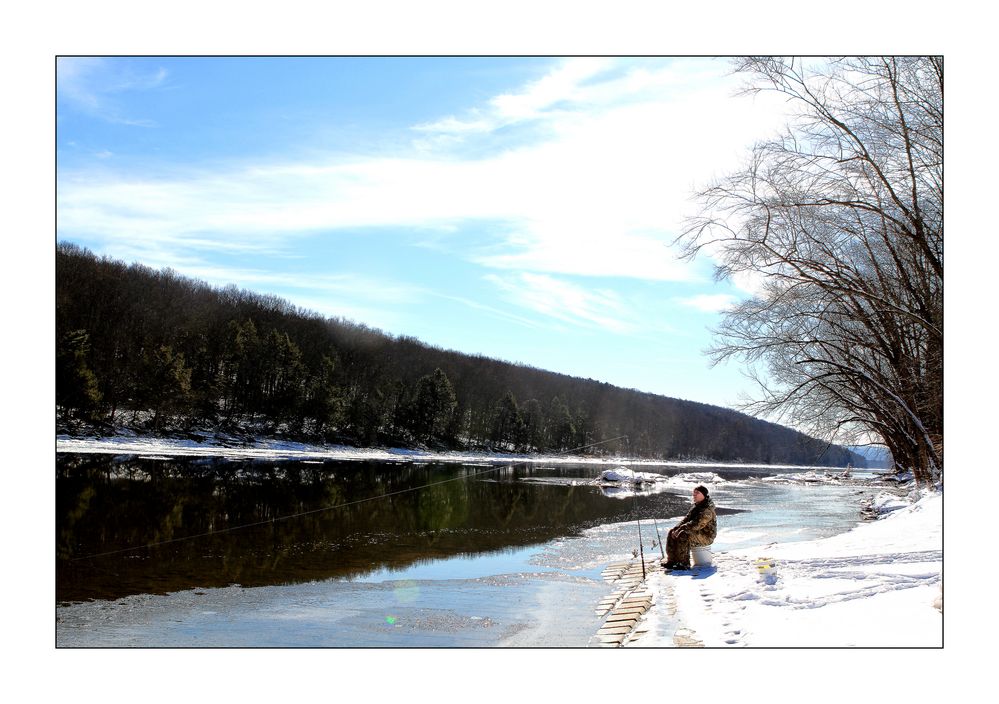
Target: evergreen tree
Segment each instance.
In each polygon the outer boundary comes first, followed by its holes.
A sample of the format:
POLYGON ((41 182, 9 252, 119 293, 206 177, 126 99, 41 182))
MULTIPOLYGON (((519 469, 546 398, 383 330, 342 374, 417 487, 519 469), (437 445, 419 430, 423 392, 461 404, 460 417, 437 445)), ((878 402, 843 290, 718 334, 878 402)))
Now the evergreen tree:
POLYGON ((410 428, 417 440, 424 442, 444 441, 444 432, 448 427, 457 404, 452 384, 441 369, 437 368, 432 374, 421 377, 417 382, 409 416, 410 428))
POLYGON ((513 393, 509 390, 497 403, 494 415, 493 429, 491 435, 491 440, 497 444, 517 447, 524 435, 524 421, 513 393))
POLYGON ((272 329, 262 346, 260 365, 260 372, 262 385, 263 410, 270 418, 277 422, 290 418, 295 414, 297 405, 301 402, 302 390, 305 380, 305 370, 300 349, 289 337, 287 333, 272 329))
POLYGON ((242 322, 230 321, 227 332, 227 340, 223 373, 223 387, 225 395, 225 405, 228 417, 258 410, 257 404, 260 388, 258 371, 259 349, 260 345, 256 326, 250 318, 242 322))
POLYGON ((82 417, 89 419, 95 415, 101 400, 96 377, 86 361, 90 351, 89 336, 85 330, 73 330, 62 337, 57 348, 56 399, 64 414, 69 414, 74 410, 82 417))
POLYGON ((317 370, 313 373, 306 383, 305 397, 300 407, 301 424, 304 425, 306 419, 311 420, 316 434, 323 434, 329 427, 338 422, 341 409, 341 401, 335 379, 336 361, 331 355, 323 355, 317 370))
POLYGON ((521 411, 523 426, 523 436, 519 442, 527 451, 545 451, 544 422, 544 414, 540 402, 536 399, 530 399, 523 404, 521 411))
POLYGON ((163 414, 176 412, 184 408, 190 393, 191 371, 185 366, 183 354, 176 354, 169 345, 162 345, 157 348, 144 354, 142 381, 140 389, 140 403, 154 412, 153 427, 159 429, 163 414))
POLYGON ((559 397, 555 396, 550 403, 547 427, 548 445, 551 450, 560 451, 572 448, 576 434, 575 424, 567 406, 559 397))

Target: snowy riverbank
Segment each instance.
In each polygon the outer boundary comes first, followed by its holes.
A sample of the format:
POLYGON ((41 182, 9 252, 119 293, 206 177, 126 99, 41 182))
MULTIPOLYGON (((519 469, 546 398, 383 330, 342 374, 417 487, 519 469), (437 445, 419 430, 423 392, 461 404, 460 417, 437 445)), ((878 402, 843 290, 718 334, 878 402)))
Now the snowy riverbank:
MULTIPOLYGON (((942 589, 942 492, 915 492, 906 497, 897 490, 876 496, 868 509, 882 517, 831 538, 716 551, 713 567, 668 575, 658 570, 650 574, 646 584, 656 599, 646 619, 644 636, 626 645, 659 647, 693 643, 710 647, 767 646, 787 647, 806 646, 938 646, 942 644, 942 611, 937 607, 942 589)), ((728 466, 720 463, 638 461, 607 457, 532 456, 327 446, 261 439, 251 442, 221 436, 187 439, 123 435, 106 438, 58 436, 57 452, 129 455, 152 458, 214 457, 236 460, 306 461, 339 460, 408 462, 517 463, 584 463, 609 466, 598 480, 629 496, 646 485, 675 488, 692 483, 723 483, 722 477, 704 469, 728 466), (699 468, 703 471, 671 477, 629 470, 619 465, 699 468)), ((834 483, 847 482, 847 476, 830 470, 766 466, 787 471, 763 480, 834 483)), ((717 544, 731 544, 723 523, 717 544)))
POLYGON ((493 452, 419 450, 398 448, 362 448, 339 445, 322 445, 261 438, 251 441, 219 434, 207 435, 198 439, 188 439, 137 435, 131 433, 105 437, 57 435, 56 450, 60 453, 133 455, 155 458, 190 457, 212 457, 234 460, 306 461, 311 460, 410 462, 503 463, 562 464, 581 464, 678 467, 755 468, 774 470, 811 470, 816 468, 791 465, 768 465, 718 462, 707 460, 670 461, 570 454, 548 455, 528 455, 493 452))
MULTIPOLYGON (((942 600, 942 491, 928 490, 913 495, 905 507, 884 502, 881 518, 842 534, 820 540, 782 543, 714 554, 714 565, 668 575, 660 570, 651 573, 646 583, 655 600, 644 625, 650 630, 633 645, 658 647, 682 643, 718 647, 758 646, 795 647, 938 647, 943 645, 942 600)), ((725 539, 722 527, 718 540, 725 539)))
MULTIPOLYGON (((893 651, 846 648, 817 654, 808 650, 768 650, 766 644, 790 634, 797 639, 783 645, 805 644, 808 629, 837 636, 832 646, 855 633, 867 634, 857 644, 891 644, 897 632, 913 644, 941 637, 941 615, 932 605, 940 586, 940 554, 924 560, 918 553, 941 549, 940 494, 926 504, 937 506, 919 519, 910 506, 833 538, 717 554, 740 566, 731 576, 718 571, 703 580, 657 573, 649 581, 657 586, 656 602, 649 615, 650 639, 634 646, 669 646, 677 632, 665 628, 683 618, 685 634, 715 648, 669 652, 656 647, 634 647, 618 652, 592 648, 540 652, 534 649, 450 649, 445 655, 458 672, 448 679, 467 692, 480 690, 483 679, 498 669, 517 673, 518 689, 530 688, 547 696, 579 696, 584 701, 620 698, 621 676, 566 676, 581 663, 612 670, 621 666, 648 673, 658 682, 674 677, 684 680, 672 691, 679 697, 707 687, 712 701, 771 702, 803 697, 829 702, 853 694, 931 702, 933 692, 950 691, 950 679, 937 677, 917 687, 912 673, 944 668, 953 655, 954 672, 965 670, 972 634, 953 634, 963 612, 984 602, 959 598, 967 592, 959 579, 976 571, 954 547, 951 564, 970 568, 952 570, 947 650, 893 651), (774 585, 763 584, 754 563, 758 555, 777 559, 774 585), (906 577, 905 569, 917 569, 930 576, 905 589, 899 580, 891 589, 887 576, 906 577), (822 605, 808 608, 790 598, 797 595, 822 597, 822 605), (808 561, 819 558, 841 562, 825 566, 826 577, 808 561), (673 580, 675 615, 670 615, 666 580, 673 580), (746 634, 739 643, 724 643, 737 628, 746 634), (931 535, 921 535, 919 520, 927 519, 931 535), (714 595, 700 592, 709 586, 714 595), (816 682, 830 681, 828 688, 816 682)), ((228 697, 238 673, 251 669, 285 668, 296 673, 311 668, 329 678, 329 652, 318 649, 169 650, 120 650, 113 655, 128 660, 132 692, 160 674, 165 656, 190 672, 184 682, 204 682, 205 693, 228 697)), ((441 651, 432 649, 349 649, 337 651, 336 673, 356 673, 362 682, 390 669, 394 681, 417 681, 440 663, 441 651)), ((46 664, 80 678, 109 657, 105 650, 52 650, 46 664)), ((121 442, 87 441, 88 451, 129 454, 124 437, 121 442)), ((287 687, 254 678, 253 694, 280 695, 287 687)), ((142 445, 150 454, 167 455, 177 446, 142 445)), ((51 649, 51 635, 40 636, 40 647, 51 649)), ((511 693, 505 692, 486 701, 506 701, 511 693)), ((42 633, 36 628, 23 632, 31 638, 42 633)), ((59 451, 70 451, 61 438, 59 451)))

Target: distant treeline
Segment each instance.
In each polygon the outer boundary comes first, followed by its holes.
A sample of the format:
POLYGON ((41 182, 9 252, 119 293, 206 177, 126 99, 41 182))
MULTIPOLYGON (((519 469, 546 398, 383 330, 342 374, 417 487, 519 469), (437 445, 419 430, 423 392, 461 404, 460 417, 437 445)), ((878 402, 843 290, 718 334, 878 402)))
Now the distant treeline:
POLYGON ((382 445, 556 453, 624 435, 628 437, 590 449, 593 453, 664 459, 706 459, 744 462, 864 466, 862 457, 792 430, 727 409, 650 394, 483 357, 435 348, 410 337, 395 337, 360 324, 299 309, 281 299, 228 287, 220 289, 175 273, 98 257, 74 244, 60 243, 56 251, 57 403, 60 421, 145 425, 151 431, 194 429, 233 430, 251 425, 272 434, 367 446, 382 445))

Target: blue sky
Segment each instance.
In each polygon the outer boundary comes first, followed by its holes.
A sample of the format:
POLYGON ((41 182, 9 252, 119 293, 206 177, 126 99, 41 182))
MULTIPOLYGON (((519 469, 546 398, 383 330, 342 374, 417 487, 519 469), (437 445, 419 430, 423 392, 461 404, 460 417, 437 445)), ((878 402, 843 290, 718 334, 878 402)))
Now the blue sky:
POLYGON ((120 58, 60 58, 57 64, 57 237, 122 260, 172 268, 182 275, 281 296, 294 304, 449 348, 681 398, 732 407, 751 386, 734 364, 711 368, 703 353, 722 309, 752 291, 753 282, 715 283, 708 258, 680 262, 669 245, 694 207, 692 192, 742 164, 753 141, 770 136, 786 121, 783 104, 766 96, 736 97, 741 78, 731 76, 728 60, 704 58, 120 58))

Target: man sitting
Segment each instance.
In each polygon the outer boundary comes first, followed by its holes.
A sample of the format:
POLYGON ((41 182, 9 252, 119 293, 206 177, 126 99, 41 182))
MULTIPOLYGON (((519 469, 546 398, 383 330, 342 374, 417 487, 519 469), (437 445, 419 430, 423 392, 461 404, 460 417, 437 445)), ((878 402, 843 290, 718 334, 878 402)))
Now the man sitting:
POLYGON ((683 570, 690 569, 690 547, 695 546, 703 546, 712 544, 717 534, 717 522, 714 504, 708 495, 708 489, 699 484, 692 492, 694 504, 680 523, 669 531, 666 546, 666 560, 662 563, 666 570, 683 570))

